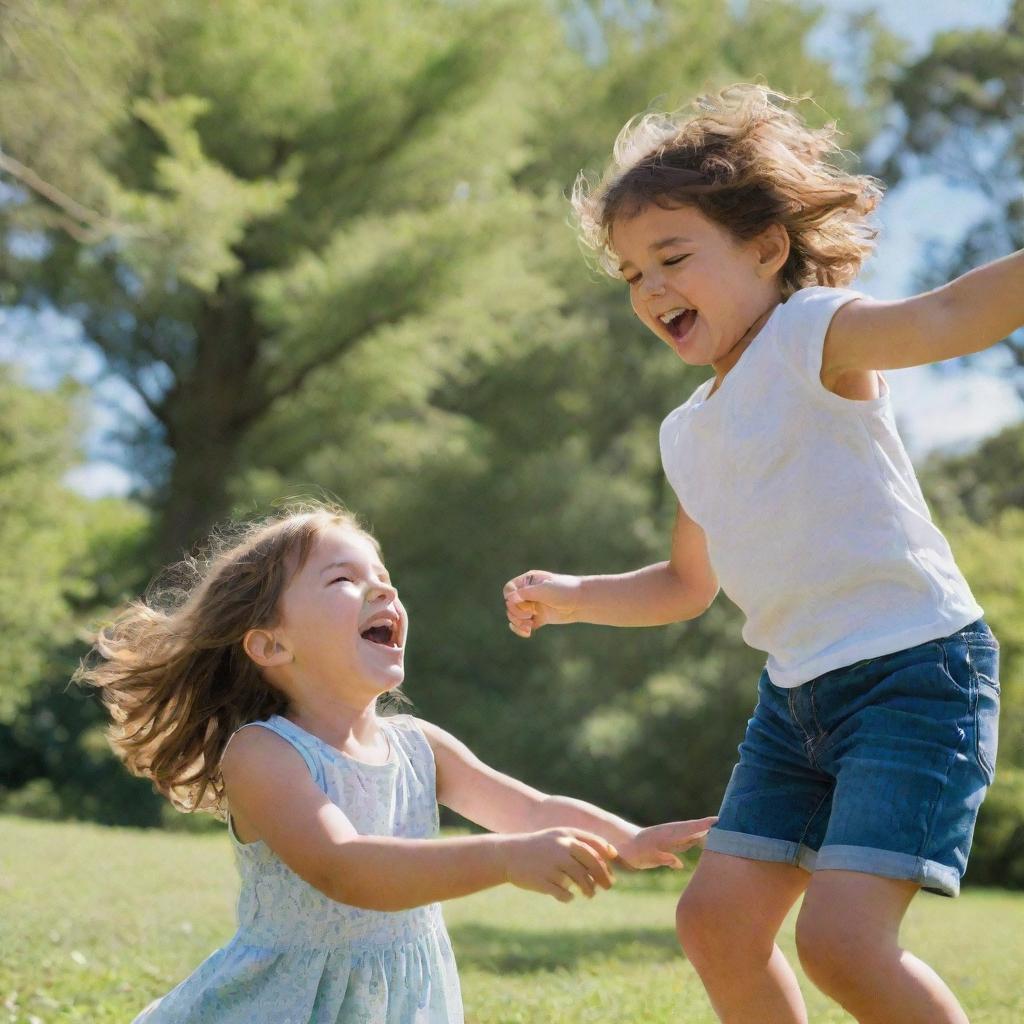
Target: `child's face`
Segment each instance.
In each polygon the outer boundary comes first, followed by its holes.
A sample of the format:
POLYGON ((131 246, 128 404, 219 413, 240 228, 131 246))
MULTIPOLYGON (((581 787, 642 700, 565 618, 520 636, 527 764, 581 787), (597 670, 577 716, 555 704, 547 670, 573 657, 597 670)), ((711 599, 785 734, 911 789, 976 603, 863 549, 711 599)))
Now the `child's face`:
POLYGON ((621 270, 630 287, 631 304, 638 318, 688 365, 714 365, 727 357, 758 317, 782 297, 777 277, 780 253, 772 251, 779 241, 775 234, 747 242, 739 241, 733 234, 691 205, 667 210, 651 204, 632 217, 619 217, 611 227, 611 242, 619 258, 621 270))
POLYGON ((359 533, 339 527, 326 530, 315 544, 303 568, 293 577, 283 592, 279 606, 280 620, 275 632, 291 655, 291 661, 284 666, 287 683, 328 687, 357 704, 400 685, 404 677, 404 650, 407 633, 407 614, 374 545, 359 533))

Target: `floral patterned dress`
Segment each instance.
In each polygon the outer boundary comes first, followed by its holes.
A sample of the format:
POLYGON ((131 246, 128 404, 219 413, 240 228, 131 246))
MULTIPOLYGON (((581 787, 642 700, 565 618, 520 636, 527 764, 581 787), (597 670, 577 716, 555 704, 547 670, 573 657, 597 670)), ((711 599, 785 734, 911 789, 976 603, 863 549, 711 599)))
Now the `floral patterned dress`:
MULTIPOLYGON (((133 1024, 463 1024, 463 1010, 454 957, 439 903, 398 912, 370 911, 335 902, 296 875, 261 840, 243 845, 228 822, 241 880, 237 933, 172 991, 146 1008, 133 1024)), ((411 716, 399 715, 380 720, 390 745, 389 762, 374 765, 351 758, 281 716, 242 727, 267 727, 291 743, 302 756, 316 783, 344 811, 360 834, 418 838, 434 837, 438 828, 434 758, 427 739, 411 716)))

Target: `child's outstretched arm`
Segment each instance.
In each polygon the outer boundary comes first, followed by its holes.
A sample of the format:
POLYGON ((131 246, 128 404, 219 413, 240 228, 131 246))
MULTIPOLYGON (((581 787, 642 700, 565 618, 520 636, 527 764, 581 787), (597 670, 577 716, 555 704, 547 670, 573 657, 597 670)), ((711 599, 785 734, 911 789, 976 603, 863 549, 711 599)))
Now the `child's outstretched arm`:
POLYGON ((574 897, 569 885, 574 882, 586 896, 613 884, 608 863, 617 853, 604 838, 573 827, 521 834, 429 839, 410 839, 359 834, 345 813, 317 787, 300 755, 286 740, 262 728, 247 728, 233 737, 221 764, 227 799, 237 827, 241 821, 302 879, 336 901, 367 909, 397 911, 469 894, 508 882, 567 902, 574 897))
POLYGON ((825 341, 820 379, 829 390, 844 374, 918 366, 975 353, 996 343, 1024 325, 1024 249, 973 270, 932 291, 896 301, 855 300, 840 308, 833 318, 825 341))
POLYGON ((715 822, 714 817, 668 823, 642 829, 611 813, 586 802, 569 797, 548 795, 485 764, 463 743, 438 726, 418 720, 434 751, 436 769, 438 801, 470 820, 496 833, 530 832, 557 827, 582 829, 600 836, 614 845, 620 860, 629 868, 682 867, 675 854, 698 844, 715 822))
POLYGON ((704 531, 679 506, 677 510, 669 560, 618 575, 570 576, 535 570, 519 575, 505 585, 504 594, 510 628, 519 636, 529 637, 535 629, 548 624, 579 622, 620 626, 654 626, 698 617, 711 604, 718 592, 718 582, 710 563, 704 531))

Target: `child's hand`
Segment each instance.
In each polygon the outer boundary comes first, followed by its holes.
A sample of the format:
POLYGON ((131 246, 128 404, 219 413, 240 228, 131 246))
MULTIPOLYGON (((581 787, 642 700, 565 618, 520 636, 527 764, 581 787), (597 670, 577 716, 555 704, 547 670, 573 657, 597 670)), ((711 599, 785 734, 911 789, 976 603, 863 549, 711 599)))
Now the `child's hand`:
POLYGON ((556 574, 539 570, 534 570, 516 577, 507 583, 503 589, 510 629, 520 637, 529 637, 535 629, 545 625, 571 622, 577 609, 580 584, 580 577, 556 574))
POLYGON ((684 866, 674 854, 700 844, 718 817, 708 817, 700 819, 665 823, 640 830, 632 839, 618 845, 619 857, 626 867, 640 869, 665 866, 680 870, 684 866))
POLYGON ((608 863, 618 855, 615 847, 597 835, 576 828, 550 828, 542 831, 506 836, 502 845, 507 880, 518 887, 552 896, 561 902, 569 902, 574 898, 570 886, 574 882, 588 899, 595 894, 597 885, 608 890, 615 880, 608 863))

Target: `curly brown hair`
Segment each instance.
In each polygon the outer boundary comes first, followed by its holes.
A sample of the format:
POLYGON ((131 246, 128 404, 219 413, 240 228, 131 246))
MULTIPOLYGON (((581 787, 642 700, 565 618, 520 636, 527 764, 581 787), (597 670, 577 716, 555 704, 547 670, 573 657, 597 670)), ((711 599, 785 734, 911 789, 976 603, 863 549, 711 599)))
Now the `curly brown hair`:
POLYGON ((170 567, 153 582, 142 599, 130 602, 115 620, 97 633, 93 648, 72 679, 98 689, 113 721, 107 736, 115 752, 133 774, 151 779, 156 789, 182 811, 208 810, 223 818, 226 812, 220 762, 226 743, 237 727, 287 711, 288 699, 268 681, 242 648, 243 637, 250 629, 275 625, 281 595, 292 576, 304 566, 319 537, 329 528, 342 527, 367 539, 380 551, 376 541, 347 509, 330 501, 291 503, 279 514, 255 522, 222 528, 213 535, 204 554, 170 567))
POLYGON ((789 236, 792 251, 780 274, 783 298, 809 285, 841 286, 850 283, 873 248, 877 231, 866 221, 881 199, 883 184, 868 175, 849 174, 829 161, 839 151, 834 124, 814 130, 789 108, 800 101, 759 85, 739 84, 693 101, 694 112, 650 113, 631 119, 620 132, 614 144, 612 161, 599 183, 591 183, 582 171, 575 184, 571 200, 582 242, 597 255, 600 266, 613 277, 622 277, 609 233, 617 218, 634 216, 652 204, 666 208, 691 205, 744 241, 753 238, 774 222, 783 225, 789 236))

